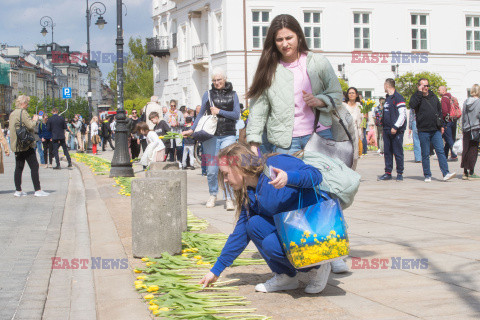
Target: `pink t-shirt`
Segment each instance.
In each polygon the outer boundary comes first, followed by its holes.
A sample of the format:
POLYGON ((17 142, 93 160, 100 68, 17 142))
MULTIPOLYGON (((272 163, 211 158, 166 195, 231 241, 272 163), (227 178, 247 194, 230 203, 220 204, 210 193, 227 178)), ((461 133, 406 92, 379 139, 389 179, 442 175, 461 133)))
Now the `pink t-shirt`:
MULTIPOLYGON (((313 125, 315 118, 314 113, 311 107, 308 107, 303 99, 303 92, 312 93, 312 89, 306 66, 307 62, 307 55, 302 53, 298 60, 291 63, 280 62, 284 67, 293 72, 294 78, 295 111, 294 122, 293 137, 298 137, 311 134, 313 129, 313 125)), ((319 127, 316 132, 331 128, 324 126, 319 123, 319 127)))

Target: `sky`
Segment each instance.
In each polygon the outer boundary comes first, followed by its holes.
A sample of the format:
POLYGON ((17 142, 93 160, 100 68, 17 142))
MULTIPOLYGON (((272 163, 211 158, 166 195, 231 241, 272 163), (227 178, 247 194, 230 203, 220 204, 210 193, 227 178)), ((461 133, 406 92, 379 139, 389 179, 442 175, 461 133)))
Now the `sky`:
MULTIPOLYGON (((35 50, 37 44, 46 44, 51 42, 51 29, 47 27, 48 33, 45 37, 40 33, 42 27, 39 20, 44 16, 50 16, 54 22, 54 42, 63 45, 69 45, 71 51, 77 51, 86 52, 86 0, 0 0, 0 43, 12 46, 22 46, 27 50, 35 50)), ((151 18, 152 6, 152 0, 122 0, 127 7, 127 15, 123 17, 124 41, 124 50, 128 49, 128 38, 133 37, 141 37, 144 43, 146 37, 152 37, 153 29, 153 22, 151 18)), ((95 24, 97 17, 93 15, 90 30, 90 51, 100 51, 104 53, 116 53, 116 0, 100 0, 106 5, 106 12, 103 16, 107 23, 101 31, 95 24)), ((113 67, 113 62, 99 62, 104 80, 113 67)), ((95 0, 90 0, 89 5, 95 2, 95 0)))

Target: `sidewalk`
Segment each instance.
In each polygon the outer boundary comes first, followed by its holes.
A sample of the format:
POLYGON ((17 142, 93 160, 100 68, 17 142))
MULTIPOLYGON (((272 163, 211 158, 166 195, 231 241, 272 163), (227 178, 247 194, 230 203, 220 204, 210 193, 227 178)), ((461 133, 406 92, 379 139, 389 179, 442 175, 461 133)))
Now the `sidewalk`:
MULTIPOLYGON (((259 313, 271 316, 275 319, 405 319, 478 319, 480 315, 480 228, 478 196, 480 181, 462 181, 459 162, 449 163, 450 171, 458 172, 457 179, 443 183, 437 160, 430 160, 434 179, 430 184, 424 183, 421 164, 413 163, 413 152, 406 152, 405 182, 376 182, 377 176, 383 174, 384 158, 372 153, 359 160, 358 171, 363 177, 360 189, 353 206, 345 211, 349 229, 351 252, 350 256, 370 260, 366 262, 358 260, 351 272, 341 275, 331 274, 327 289, 320 295, 307 295, 300 289, 288 292, 266 294, 254 292, 255 284, 267 280, 271 275, 270 270, 265 266, 227 268, 222 277, 240 279, 231 285, 240 285, 239 294, 246 296, 259 313), (392 269, 392 257, 404 259, 428 259, 428 269, 418 269, 406 264, 397 269, 392 269), (388 259, 387 269, 371 268, 370 263, 373 258, 388 259)), ((206 177, 201 177, 201 170, 188 171, 188 205, 193 214, 208 220, 212 226, 208 231, 230 233, 234 225, 234 213, 224 210, 224 201, 220 200, 214 210, 205 208, 208 192, 206 177)), ((100 155, 110 160, 112 153, 107 152, 100 155)), ((352 268, 352 260, 348 259, 347 264, 352 268)))

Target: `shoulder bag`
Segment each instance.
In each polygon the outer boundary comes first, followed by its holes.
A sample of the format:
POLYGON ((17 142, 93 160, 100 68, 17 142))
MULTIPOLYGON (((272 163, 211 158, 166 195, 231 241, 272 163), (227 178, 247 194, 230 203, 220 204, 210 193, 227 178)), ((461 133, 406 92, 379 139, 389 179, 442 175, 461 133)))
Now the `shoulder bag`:
MULTIPOLYGON (((198 123, 192 136, 194 139, 200 142, 203 142, 212 138, 216 132, 218 120, 217 116, 210 113, 209 110, 206 110, 204 115, 200 119, 198 123)), ((209 105, 214 106, 213 102, 212 102, 210 94, 210 90, 208 91, 209 105)))
POLYGON ((20 125, 18 129, 16 129, 17 141, 17 146, 21 149, 25 149, 29 147, 35 140, 31 132, 28 131, 27 127, 23 125, 22 118, 22 114, 24 110, 22 108, 20 116, 20 125))
MULTIPOLYGON (((318 122, 320 114, 320 110, 315 110, 315 116, 313 132, 311 137, 305 146, 305 150, 319 152, 332 158, 336 158, 342 161, 350 168, 352 168, 354 163, 354 145, 352 137, 341 118, 334 108, 332 115, 338 118, 340 124, 347 134, 348 140, 342 141, 336 141, 332 139, 326 139, 315 133, 318 127, 318 122)), ((327 95, 335 109, 336 108, 333 98, 327 95)))

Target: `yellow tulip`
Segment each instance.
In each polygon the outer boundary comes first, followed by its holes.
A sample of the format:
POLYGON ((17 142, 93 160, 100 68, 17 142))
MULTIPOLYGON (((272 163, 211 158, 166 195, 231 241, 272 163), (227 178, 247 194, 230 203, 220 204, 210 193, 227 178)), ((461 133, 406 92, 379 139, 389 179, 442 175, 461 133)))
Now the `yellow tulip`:
POLYGON ((134 281, 135 286, 136 285, 140 285, 143 284, 143 281, 141 280, 136 280, 138 281, 134 281))
POLYGON ((201 259, 202 259, 202 257, 198 255, 193 257, 195 258, 193 259, 198 259, 196 260, 201 259))
POLYGON ((145 300, 149 300, 154 298, 154 295, 152 294, 148 294, 144 296, 144 298, 145 300))
POLYGON ((148 278, 145 276, 137 276, 137 280, 144 280, 148 278))
POLYGON ((148 287, 147 290, 149 292, 154 292, 159 290, 159 286, 157 285, 152 285, 148 287))
POLYGON ((169 311, 169 308, 167 307, 163 307, 158 310, 160 311, 169 311))
POLYGON ((157 315, 161 312, 159 310, 156 310, 152 311, 153 315, 157 315))
POLYGON ((137 273, 141 273, 143 272, 137 269, 134 269, 134 272, 137 273))
POLYGON ((146 266, 150 266, 155 264, 157 262, 148 262, 147 261, 146 266))
POLYGON ((149 310, 154 311, 159 309, 159 306, 157 305, 151 305, 150 307, 149 305, 149 310))

